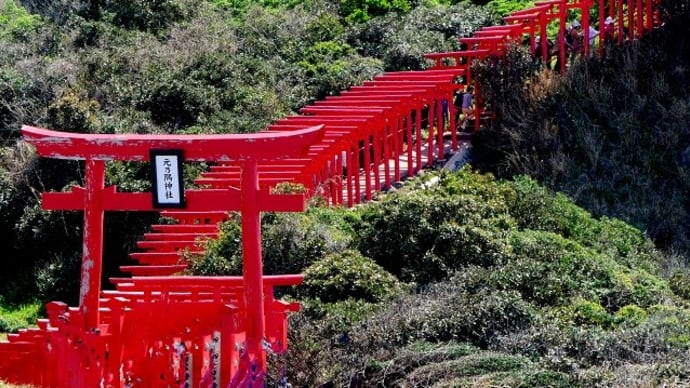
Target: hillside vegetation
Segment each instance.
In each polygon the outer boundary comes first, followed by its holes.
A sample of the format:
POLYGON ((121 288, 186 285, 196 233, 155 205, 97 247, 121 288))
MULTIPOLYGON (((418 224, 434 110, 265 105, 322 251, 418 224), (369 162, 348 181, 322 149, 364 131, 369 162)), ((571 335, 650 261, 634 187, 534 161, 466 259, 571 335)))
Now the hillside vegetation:
MULTIPOLYGON (((690 278, 685 270, 685 145, 688 120, 687 47, 688 1, 667 1, 670 22, 646 39, 607 50, 602 58, 575 63, 565 78, 537 71, 525 54, 517 50, 506 68, 477 69, 482 80, 493 70, 493 83, 483 86, 499 120, 474 138, 474 162, 458 172, 429 172, 355 209, 322 208, 317 201, 303 214, 263 214, 263 250, 266 273, 306 273, 302 287, 280 290, 286 298, 301 300, 304 309, 290 318, 290 351, 270 356, 269 386, 285 376, 293 386, 512 387, 690 386, 690 278)), ((351 1, 260 2, 163 0, 150 2, 65 0, 57 2, 0 3, 0 130, 3 147, 0 162, 0 230, 8 240, 0 283, 1 303, 19 307, 27 295, 75 303, 80 256, 82 215, 78 212, 42 212, 36 194, 80 182, 82 173, 78 163, 40 160, 19 141, 19 126, 24 123, 72 131, 106 133, 210 133, 251 132, 315 99, 334 93, 382 71, 423 68, 422 52, 457 49, 457 38, 491 21, 496 7, 510 7, 512 2, 493 0, 489 5, 351 1)), ((124 213, 106 217, 105 276, 112 275, 155 215, 124 213)), ((190 274, 240 274, 240 228, 237 220, 223 224, 221 238, 211 244, 205 257, 191 257, 190 274)), ((146 167, 110 163, 107 180, 126 190, 147 189, 146 167)), ((31 305, 15 313, 23 319, 37 313, 31 305)))
POLYGON ((690 183, 690 38, 690 4, 686 1, 663 1, 662 14, 676 15, 663 26, 638 41, 626 42, 621 46, 606 46, 602 56, 576 62, 562 78, 547 72, 534 75, 517 54, 513 69, 524 69, 523 73, 493 71, 487 78, 487 90, 496 97, 492 101, 500 119, 490 130, 484 131, 475 143, 476 154, 475 165, 504 178, 525 173, 554 190, 564 192, 595 215, 606 215, 620 218, 644 230, 663 249, 680 252, 684 257, 690 248, 690 205, 686 199, 690 183))
MULTIPOLYGON (((71 161, 41 160, 19 140, 21 124, 86 133, 240 133, 261 131, 270 121, 293 113, 309 102, 337 92, 387 70, 419 69, 424 66, 423 52, 458 49, 458 38, 491 21, 491 10, 467 3, 452 5, 435 3, 381 2, 376 6, 356 0, 340 3, 323 0, 284 2, 255 2, 171 0, 149 1, 22 1, 0 1, 0 126, 0 230, 5 242, 3 256, 9 258, 0 272, 0 293, 8 303, 23 303, 27 296, 38 296, 39 300, 60 299, 73 305, 76 301, 75 285, 81 254, 81 212, 42 212, 37 196, 43 191, 58 190, 83 182, 83 166, 71 161), (354 11, 362 20, 348 18, 354 11)), ((104 277, 115 274, 147 226, 157 221, 155 214, 111 213, 106 216, 104 277)), ((142 164, 108 163, 106 182, 127 191, 149 190, 148 168, 142 164)), ((198 172, 188 168, 190 176, 198 172)))
MULTIPOLYGON (((263 218, 265 269, 270 273, 283 273, 303 269, 306 276, 304 285, 286 294, 303 302, 303 311, 290 319, 291 348, 286 355, 275 355, 271 377, 278 378, 284 368, 294 386, 313 386, 330 381, 341 387, 357 381, 366 386, 631 386, 659 386, 665 383, 690 385, 688 357, 690 313, 688 281, 684 277, 664 278, 661 264, 668 260, 640 230, 610 217, 595 218, 561 194, 554 195, 525 175, 506 182, 465 169, 455 173, 428 174, 409 183, 399 191, 353 209, 311 207, 305 214, 277 214, 263 218), (438 176, 438 184, 428 183, 438 176)), ((240 274, 238 223, 227 223, 222 236, 205 257, 195 259, 192 273, 240 274)))

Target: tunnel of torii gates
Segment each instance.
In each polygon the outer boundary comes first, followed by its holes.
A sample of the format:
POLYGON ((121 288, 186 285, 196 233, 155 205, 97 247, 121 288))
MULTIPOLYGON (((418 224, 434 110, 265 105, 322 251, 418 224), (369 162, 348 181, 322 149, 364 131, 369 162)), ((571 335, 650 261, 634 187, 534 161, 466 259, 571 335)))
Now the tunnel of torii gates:
MULTIPOLYGON (((47 306, 48 319, 39 319, 36 327, 9 334, 7 342, 0 342, 0 380, 51 387, 115 387, 138 386, 263 387, 267 352, 283 353, 287 348, 287 314, 300 306, 274 298, 274 287, 297 285, 302 281, 302 274, 263 275, 260 212, 303 212, 308 197, 320 196, 330 205, 352 206, 371 199, 374 193, 447 157, 458 148, 456 115, 451 110, 454 93, 471 84, 475 86, 475 130, 492 115, 484 106, 479 87, 470 73, 473 62, 502 56, 509 46, 527 41, 533 55, 539 42, 547 53, 546 27, 555 21, 562 36, 573 11, 584 29, 584 55, 589 53, 590 8, 598 10, 598 26, 609 16, 615 18, 615 42, 637 38, 660 23, 656 0, 551 0, 536 2, 533 7, 511 13, 500 26, 487 26, 460 40, 466 47, 463 51, 425 54, 430 63, 429 70, 389 72, 301 109, 300 114, 275 121, 261 133, 245 135, 115 135, 66 133, 28 126, 22 128, 24 140, 35 147, 40 157, 85 161, 84 187, 75 186, 68 192, 43 192, 42 203, 45 210, 80 210, 84 212, 82 265, 78 308, 51 301, 47 306), (103 223, 106 211, 158 211, 172 222, 153 226, 136 245, 143 251, 129 254, 140 265, 123 265, 119 269, 132 277, 109 279, 116 289, 102 291, 103 223), (230 211, 241 215, 243 275, 220 277, 178 276, 186 267, 186 254, 204 254, 204 241, 219 237, 219 223, 230 218, 230 211), (105 186, 105 165, 109 162, 148 162, 151 166, 152 192, 119 192, 115 186, 105 186), (182 173, 184 162, 205 162, 211 167, 194 181, 195 189, 184 188, 182 173)), ((560 55, 565 55, 562 38, 560 55)))

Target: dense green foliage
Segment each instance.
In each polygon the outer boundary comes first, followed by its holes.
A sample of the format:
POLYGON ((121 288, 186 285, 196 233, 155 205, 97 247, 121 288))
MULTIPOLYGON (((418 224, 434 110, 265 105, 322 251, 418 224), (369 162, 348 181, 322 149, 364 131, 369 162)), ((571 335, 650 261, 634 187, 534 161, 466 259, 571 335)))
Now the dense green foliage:
POLYGON ((0 332, 14 332, 19 329, 27 327, 34 324, 39 315, 42 306, 40 303, 36 302, 25 304, 19 306, 9 305, 5 306, 1 297, 0 300, 0 332))
MULTIPOLYGON (((289 115, 309 102, 337 92, 387 70, 424 68, 422 53, 457 48, 457 39, 489 21, 489 12, 471 4, 445 5, 412 3, 389 15, 385 7, 371 14, 367 23, 354 23, 340 4, 323 0, 272 2, 161 0, 96 1, 66 0, 57 2, 8 0, 0 3, 0 167, 0 229, 6 242, 4 257, 12 257, 0 273, 0 291, 10 300, 19 301, 29 294, 72 301, 74 262, 81 252, 81 214, 77 212, 41 212, 37 193, 49 190, 60 190, 83 181, 83 167, 74 162, 36 160, 30 149, 18 142, 22 123, 62 130, 86 133, 238 133, 259 131, 273 120, 289 115)), ((105 277, 114 275, 134 247, 134 242, 156 218, 149 214, 107 214, 106 221, 105 277)), ((147 166, 141 163, 110 163, 107 167, 107 181, 126 191, 149 190, 147 166)), ((327 252, 315 245, 307 249, 311 262, 327 252)), ((276 252, 266 252, 271 257, 279 257, 291 248, 275 246, 276 252)), ((265 237, 279 239, 294 231, 286 230, 265 237)), ((303 268, 303 262, 284 268, 290 272, 303 268)), ((304 239, 315 233, 303 224, 304 239)), ((232 272, 240 262, 236 263, 220 272, 232 272)), ((219 268, 211 267, 206 272, 215 274, 219 268)))
MULTIPOLYGON (((290 352, 272 357, 269 381, 286 371, 293 386, 313 386, 330 381, 339 386, 454 386, 569 387, 689 385, 690 281, 686 270, 687 228, 688 76, 688 1, 664 1, 668 15, 681 15, 643 40, 605 49, 605 56, 575 63, 566 77, 540 72, 523 50, 512 51, 509 61, 476 71, 497 118, 494 126, 475 137, 473 166, 493 171, 500 179, 466 169, 456 173, 423 175, 396 192, 354 209, 310 207, 304 214, 263 214, 262 224, 265 273, 306 273, 304 286, 279 292, 303 302, 303 311, 290 317, 290 352), (656 250, 653 241, 665 248, 683 249, 672 255, 656 250)), ((68 131, 110 133, 213 133, 252 132, 314 100, 330 95, 386 70, 422 69, 424 52, 458 49, 457 39, 524 2, 510 1, 391 1, 272 1, 216 0, 96 1, 66 0, 55 2, 27 0, 0 4, 0 230, 6 241, 0 284, 1 304, 14 311, 0 310, 0 330, 15 330, 36 318, 39 304, 19 309, 26 296, 74 302, 81 242, 81 212, 41 212, 37 194, 45 190, 58 190, 81 181, 84 169, 75 162, 39 160, 19 139, 20 124, 34 124, 68 131)), ((241 273, 241 236, 238 218, 223 225, 221 238, 210 243, 205 257, 191 257, 190 273, 209 275, 241 273)), ((115 273, 135 241, 157 215, 123 213, 106 217, 105 277, 115 273)), ((147 190, 146 165, 108 164, 107 179, 125 190, 147 190)))
MULTIPOLYGON (((610 217, 595 218, 562 194, 554 194, 524 175, 509 181, 498 181, 490 175, 479 175, 466 168, 456 173, 440 173, 438 184, 429 186, 430 174, 411 182, 401 190, 351 210, 312 208, 305 214, 265 217, 264 228, 267 267, 270 271, 301 270, 306 274, 305 285, 287 293, 303 301, 305 310, 291 320, 292 350, 277 363, 288 366, 292 383, 308 387, 330 379, 343 386, 353 379, 368 385, 409 386, 425 381, 434 386, 470 386, 477 380, 509 385, 590 386, 617 384, 629 373, 622 365, 665 365, 655 373, 633 377, 652 385, 675 378, 689 367, 680 361, 690 345, 686 327, 690 320, 686 279, 680 273, 667 281, 662 275, 666 258, 640 230, 610 217)), ((229 265, 241 254, 236 233, 220 239, 198 263, 222 261, 229 265)), ((224 228, 238 232, 236 220, 224 228)))
POLYGON ((575 62, 564 77, 558 77, 548 72, 533 74, 534 68, 523 55, 513 55, 509 67, 487 69, 485 79, 486 90, 500 119, 493 128, 484 132, 476 142, 476 164, 503 177, 526 173, 553 189, 565 193, 596 215, 606 215, 620 218, 645 230, 660 247, 686 252, 690 248, 689 209, 685 198, 690 186, 688 160, 690 109, 690 79, 687 75, 690 49, 688 36, 689 16, 686 1, 666 3, 678 16, 657 30, 636 41, 605 48, 603 56, 575 62), (530 88, 516 87, 529 80, 530 88))

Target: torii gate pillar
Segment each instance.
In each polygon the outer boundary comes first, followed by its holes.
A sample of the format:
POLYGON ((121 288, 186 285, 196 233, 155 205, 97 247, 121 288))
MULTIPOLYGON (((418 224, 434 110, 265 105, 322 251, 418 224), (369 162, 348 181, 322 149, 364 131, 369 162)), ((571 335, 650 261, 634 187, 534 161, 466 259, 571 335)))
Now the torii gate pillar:
POLYGON ((86 190, 84 198, 84 214, 83 247, 80 282, 79 311, 84 315, 85 330, 93 330, 98 328, 100 320, 98 307, 101 287, 104 219, 103 193, 105 182, 105 161, 92 159, 87 161, 85 170, 86 190))
POLYGON ((272 133, 217 135, 143 135, 75 134, 27 126, 22 127, 24 139, 35 146, 38 153, 42 157, 85 160, 86 169, 85 188, 73 187, 72 192, 55 192, 43 193, 43 208, 53 210, 84 210, 83 248, 79 308, 83 321, 83 328, 87 333, 97 330, 101 322, 99 314, 101 283, 105 211, 148 211, 161 210, 153 204, 153 192, 118 192, 115 186, 105 187, 105 161, 151 161, 151 150, 164 150, 179 151, 185 161, 234 161, 242 167, 239 195, 236 190, 185 190, 185 207, 186 211, 240 210, 242 221, 243 276, 246 311, 246 341, 244 347, 253 364, 253 374, 257 377, 266 371, 266 355, 264 347, 266 323, 265 312, 260 215, 261 211, 304 211, 304 196, 300 194, 272 194, 268 188, 260 188, 259 182, 258 163, 305 156, 312 145, 320 142, 324 135, 324 124, 284 133, 272 133))
POLYGON ((262 259, 260 211, 258 201, 259 189, 258 166, 256 161, 248 161, 243 164, 242 170, 241 193, 242 197, 241 214, 243 261, 243 274, 245 286, 245 296, 248 315, 247 351, 257 358, 257 369, 261 371, 265 370, 266 357, 262 341, 265 331, 265 319, 263 285, 263 266, 262 259))

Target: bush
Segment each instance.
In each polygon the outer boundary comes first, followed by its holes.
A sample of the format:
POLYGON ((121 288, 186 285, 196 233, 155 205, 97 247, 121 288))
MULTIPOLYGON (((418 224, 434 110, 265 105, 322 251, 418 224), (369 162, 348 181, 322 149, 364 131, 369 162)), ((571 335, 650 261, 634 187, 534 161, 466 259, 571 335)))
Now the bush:
POLYGON ((526 330, 503 336, 493 343, 492 347, 498 351, 523 354, 533 359, 540 359, 542 367, 571 374, 581 370, 601 365, 617 365, 659 362, 663 364, 684 354, 690 346, 690 341, 685 331, 689 316, 687 310, 671 306, 657 305, 646 310, 646 317, 638 307, 625 307, 614 317, 608 315, 596 304, 579 302, 579 319, 586 318, 588 323, 584 325, 574 325, 563 315, 559 317, 548 315, 534 321, 534 325, 526 330), (614 318, 612 326, 610 318, 614 318))
POLYGON ((80 252, 76 252, 68 257, 63 257, 58 255, 53 259, 45 263, 40 264, 36 271, 36 285, 39 300, 46 302, 51 301, 60 301, 66 303, 70 306, 77 306, 79 302, 80 284, 80 274, 82 258, 80 252))
POLYGON ((590 295, 596 297, 607 290, 613 284, 608 262, 603 257, 573 241, 549 232, 526 231, 512 233, 511 244, 515 259, 508 262, 505 266, 497 268, 492 274, 492 279, 501 289, 516 290, 527 300, 540 305, 556 305, 578 294, 590 295))
POLYGON ((434 342, 455 341, 468 342, 484 348, 497 337, 529 326, 536 311, 515 292, 497 291, 483 287, 473 290, 465 290, 463 285, 454 281, 433 285, 419 295, 407 297, 388 305, 372 319, 368 320, 359 333, 351 335, 357 341, 361 341, 363 347, 373 349, 389 349, 421 340, 434 342))
POLYGON ((216 239, 209 240, 205 250, 205 256, 199 257, 190 257, 189 264, 186 270, 190 274, 203 276, 242 275, 241 226, 239 220, 234 219, 221 224, 220 231, 220 236, 216 239))
POLYGON ((324 303, 331 303, 352 298, 372 302, 380 302, 400 293, 402 289, 401 284, 391 275, 367 257, 362 256, 359 252, 349 250, 342 253, 325 256, 306 268, 304 272, 305 278, 304 283, 300 288, 300 297, 315 298, 324 303))
MULTIPOLYGON (((354 233, 346 220, 351 216, 349 209, 331 209, 309 208, 306 213, 263 213, 262 218, 262 247, 264 274, 288 274, 301 273, 312 263, 326 255, 345 251, 350 246, 354 233)), ((220 238, 208 242, 205 257, 192 258, 188 271, 194 274, 205 275, 242 274, 241 222, 239 214, 234 214, 233 219, 222 224, 220 238)))
POLYGON ((113 23, 121 27, 129 29, 136 29, 153 33, 158 34, 162 32, 172 24, 179 22, 188 17, 193 5, 180 0, 118 0, 106 2, 105 10, 113 14, 113 23))
POLYGON ((635 325, 644 322, 648 316, 645 310, 635 305, 626 305, 621 308, 615 315, 615 319, 616 323, 621 324, 635 325))
POLYGON ((456 175, 441 175, 437 187, 393 194, 376 203, 368 204, 360 210, 361 220, 357 226, 360 251, 374 260, 403 281, 414 282, 421 286, 430 282, 447 278, 455 271, 469 265, 491 266, 504 262, 511 254, 508 243, 506 230, 514 227, 514 221, 507 212, 507 206, 501 194, 508 190, 490 178, 467 172, 461 172, 456 175))
POLYGON ((44 22, 40 16, 31 14, 24 8, 20 6, 14 0, 10 0, 0 4, 0 39, 28 40, 29 37, 41 27, 44 22))
POLYGON ((36 320, 39 316, 42 306, 39 302, 33 302, 33 303, 21 305, 17 307, 9 307, 0 305, 0 332, 9 332, 13 333, 22 328, 26 328, 34 324, 36 320))
POLYGON ((490 23, 489 13, 486 9, 465 2, 452 6, 428 6, 417 7, 402 15, 392 13, 350 26, 346 33, 346 42, 352 46, 358 48, 360 54, 369 57, 380 59, 383 63, 386 71, 407 70, 420 70, 428 67, 423 55, 428 52, 454 51, 460 48, 458 38, 468 35, 472 32, 490 23))
POLYGON ((408 0, 346 0, 340 2, 340 11, 342 16, 347 22, 352 23, 364 22, 374 17, 384 15, 390 12, 406 12, 410 10, 411 6, 408 0))
POLYGON ((690 300, 690 274, 684 271, 678 270, 670 277, 669 281, 669 285, 672 291, 677 295, 687 300, 690 300))
POLYGON ((47 118, 49 125, 52 129, 78 133, 93 133, 99 126, 97 116, 97 112, 100 107, 97 101, 86 99, 77 95, 74 91, 69 91, 50 105, 47 111, 48 116, 47 118))
POLYGON ((527 368, 531 364, 530 360, 524 357, 503 354, 481 353, 468 356, 458 359, 424 365, 417 368, 408 374, 402 383, 410 384, 410 386, 419 386, 429 382, 440 382, 443 387, 443 382, 455 378, 469 376, 477 377, 481 376, 527 368))
POLYGON ((605 328, 609 328, 613 322, 613 317, 597 302, 593 302, 585 300, 578 300, 574 305, 574 320, 576 324, 582 325, 586 325, 590 324, 605 328))

